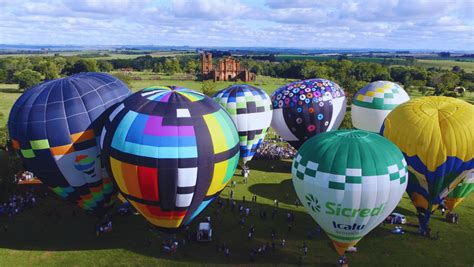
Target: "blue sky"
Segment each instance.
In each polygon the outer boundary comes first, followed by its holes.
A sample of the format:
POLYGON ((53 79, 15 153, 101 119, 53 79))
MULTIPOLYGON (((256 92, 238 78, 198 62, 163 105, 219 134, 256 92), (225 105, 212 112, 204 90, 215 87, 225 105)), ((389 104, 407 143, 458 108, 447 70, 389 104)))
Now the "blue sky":
POLYGON ((249 46, 311 48, 356 48, 474 50, 474 0, 297 0, 178 0, 174 1, 132 0, 0 0, 0 43, 7 44, 104 45, 179 45, 202 46, 249 46))

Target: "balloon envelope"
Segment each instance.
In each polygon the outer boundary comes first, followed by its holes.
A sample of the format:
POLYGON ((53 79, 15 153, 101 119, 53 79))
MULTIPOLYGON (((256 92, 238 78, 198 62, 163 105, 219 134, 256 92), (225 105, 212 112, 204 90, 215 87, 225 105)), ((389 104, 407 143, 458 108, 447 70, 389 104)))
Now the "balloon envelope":
POLYGON ((402 104, 396 108, 387 116, 382 127, 381 134, 396 144, 402 151, 408 164, 408 168, 411 174, 407 188, 407 192, 417 210, 422 230, 427 230, 431 211, 439 205, 442 199, 462 181, 470 170, 474 169, 474 106, 464 101, 449 97, 432 96, 414 99, 402 104))
POLYGON ((309 79, 290 83, 276 90, 271 97, 273 105, 273 116, 271 125, 282 138, 297 149, 309 138, 320 133, 337 129, 343 120, 346 109, 346 101, 344 91, 335 83, 331 81, 323 79, 309 79))
POLYGON ((402 87, 395 83, 387 81, 376 81, 367 85, 358 91, 354 96, 351 107, 352 122, 355 128, 369 131, 379 133, 385 117, 397 106, 409 100, 409 96, 402 87))
POLYGON ((252 159, 261 143, 264 139, 272 118, 272 106, 270 98, 263 90, 246 84, 241 84, 237 85, 233 85, 220 91, 213 96, 214 100, 222 106, 229 114, 236 126, 239 133, 240 147, 240 158, 244 164, 252 159))
POLYGON ((377 134, 358 130, 339 130, 320 134, 311 138, 303 144, 293 161, 292 170, 293 185, 298 196, 308 212, 332 240, 339 254, 343 255, 347 248, 356 244, 361 238, 378 225, 390 214, 400 201, 407 185, 408 174, 405 160, 401 152, 394 144, 377 134))
POLYGON ((459 204, 463 202, 466 197, 468 197, 471 192, 474 191, 474 171, 471 171, 466 177, 463 181, 456 186, 453 191, 451 191, 445 199, 445 204, 447 209, 451 211, 453 211, 459 204))
POLYGON ((239 158, 239 142, 237 130, 229 115, 209 97, 185 88, 156 86, 135 93, 128 98, 111 113, 102 133, 101 140, 103 151, 103 160, 109 172, 118 186, 120 193, 152 224, 163 229, 175 229, 187 224, 210 204, 224 188, 233 175, 239 158))
POLYGON ((111 203, 111 197, 114 193, 112 182, 101 165, 98 141, 105 117, 111 108, 129 95, 130 91, 124 83, 111 75, 100 73, 82 73, 68 77, 42 83, 26 91, 15 103, 11 111, 8 124, 9 133, 13 146, 19 153, 26 169, 33 172, 42 182, 63 198, 74 202, 85 210, 98 215, 102 214, 111 203))

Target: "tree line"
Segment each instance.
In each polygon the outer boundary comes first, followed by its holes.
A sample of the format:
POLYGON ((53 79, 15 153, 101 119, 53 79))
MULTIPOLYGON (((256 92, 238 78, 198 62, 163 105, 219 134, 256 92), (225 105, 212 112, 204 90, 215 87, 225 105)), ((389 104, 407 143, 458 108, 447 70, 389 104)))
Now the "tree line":
MULTIPOLYGON (((379 80, 388 80, 402 84, 406 89, 415 88, 423 93, 429 89, 434 88, 433 93, 437 95, 450 95, 455 87, 460 86, 471 92, 474 90, 474 73, 465 71, 456 65, 450 70, 444 70, 435 67, 427 68, 416 65, 416 60, 407 65, 394 65, 369 62, 357 62, 344 58, 321 61, 311 59, 301 60, 289 60, 280 62, 252 57, 240 57, 241 65, 258 75, 262 75, 281 78, 298 79, 304 79, 317 77, 333 80, 346 89, 355 90, 362 87, 368 82, 379 80)), ((156 73, 163 73, 170 75, 177 73, 187 73, 199 76, 200 70, 199 57, 195 55, 185 55, 173 57, 154 57, 147 55, 131 59, 98 59, 84 58, 79 56, 63 57, 58 55, 53 57, 42 56, 20 57, 8 57, 0 59, 0 83, 18 83, 20 90, 26 89, 42 81, 82 72, 108 72, 121 69, 141 71, 150 70, 156 73)))

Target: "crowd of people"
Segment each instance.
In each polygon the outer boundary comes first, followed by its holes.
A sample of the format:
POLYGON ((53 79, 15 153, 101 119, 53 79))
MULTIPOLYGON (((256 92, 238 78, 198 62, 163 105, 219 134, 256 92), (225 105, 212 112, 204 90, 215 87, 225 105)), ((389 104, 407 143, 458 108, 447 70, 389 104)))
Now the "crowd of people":
POLYGON ((289 145, 284 145, 278 140, 272 139, 274 140, 264 140, 260 145, 253 159, 267 159, 271 160, 288 159, 292 159, 298 151, 289 145))
POLYGON ((15 194, 9 197, 6 202, 2 203, 0 203, 0 216, 7 216, 11 217, 23 211, 24 209, 32 207, 36 205, 37 203, 37 198, 33 192, 31 191, 27 191, 27 192, 20 194, 15 194))
MULTIPOLYGON (((267 209, 262 209, 255 205, 259 198, 254 194, 248 197, 248 201, 245 196, 241 196, 241 201, 236 201, 234 191, 235 185, 231 185, 229 189, 229 199, 226 201, 218 197, 216 201, 217 208, 214 212, 216 217, 215 221, 220 221, 219 218, 224 212, 231 212, 237 221, 238 228, 242 235, 245 235, 247 240, 252 243, 248 254, 250 262, 256 262, 260 258, 265 258, 267 254, 274 255, 285 248, 286 244, 286 236, 291 234, 294 225, 297 217, 293 211, 288 211, 280 215, 279 202, 276 198, 273 202, 273 208, 267 209), (262 221, 266 221, 269 227, 266 229, 259 229, 254 218, 257 218, 262 221), (277 229, 272 221, 279 224, 284 221, 288 228, 284 230, 280 230, 277 237, 277 229), (261 232, 266 230, 270 232, 268 238, 264 238, 262 243, 262 238, 256 238, 256 233, 261 232)), ((230 255, 230 247, 226 242, 218 243, 216 245, 217 251, 224 254, 227 259, 230 255)), ((303 241, 300 247, 300 257, 299 261, 302 262, 309 254, 309 246, 303 241)), ((313 238, 321 233, 319 226, 318 229, 311 231, 311 238, 313 238), (317 234, 312 233, 317 231, 317 234)), ((302 204, 295 200, 295 206, 298 207, 302 204)))

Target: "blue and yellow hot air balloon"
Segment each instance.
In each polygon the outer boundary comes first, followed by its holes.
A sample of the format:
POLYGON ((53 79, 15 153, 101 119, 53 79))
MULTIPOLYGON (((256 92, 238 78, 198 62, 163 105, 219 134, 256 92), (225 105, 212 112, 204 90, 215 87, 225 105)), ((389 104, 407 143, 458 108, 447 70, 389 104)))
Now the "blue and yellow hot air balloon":
POLYGON ((418 98, 402 104, 389 113, 382 126, 381 133, 399 147, 404 154, 410 174, 407 191, 414 205, 417 209, 421 230, 426 232, 431 213, 441 202, 443 198, 459 184, 474 167, 474 106, 464 101, 453 98, 432 96, 418 98))
POLYGON ((101 216, 112 203, 111 198, 114 194, 113 185, 101 163, 98 141, 104 120, 111 108, 130 95, 130 90, 122 81, 110 75, 101 73, 83 73, 42 83, 28 90, 20 96, 12 108, 8 123, 9 135, 13 146, 20 156, 26 169, 32 172, 46 185, 63 198, 71 201, 87 211, 97 215, 101 216))
POLYGON ((144 89, 130 96, 111 113, 101 135, 102 157, 109 172, 118 186, 120 192, 149 222, 161 229, 176 229, 189 223, 209 205, 225 187, 234 174, 239 158, 239 140, 237 130, 229 115, 221 106, 205 95, 182 87, 168 87, 158 86, 144 89))

